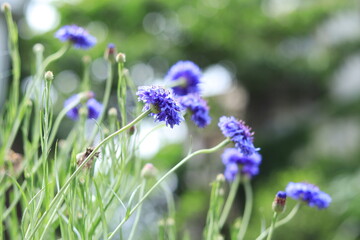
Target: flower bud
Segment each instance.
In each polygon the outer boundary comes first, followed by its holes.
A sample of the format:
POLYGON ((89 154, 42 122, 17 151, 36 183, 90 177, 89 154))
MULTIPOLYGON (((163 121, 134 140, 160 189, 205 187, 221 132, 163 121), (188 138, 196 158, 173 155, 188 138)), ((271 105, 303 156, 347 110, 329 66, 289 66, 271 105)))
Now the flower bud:
POLYGON ((114 44, 110 43, 107 47, 104 54, 104 58, 112 63, 114 63, 116 59, 115 60, 116 52, 116 48, 114 44))
POLYGON ((82 62, 87 65, 88 64, 91 62, 91 57, 87 55, 86 55, 82 57, 82 62))
POLYGON ((284 211, 286 203, 286 193, 282 191, 279 191, 276 195, 272 205, 272 208, 274 212, 281 213, 284 211))
POLYGON ((44 46, 42 44, 38 43, 34 45, 33 48, 33 52, 36 53, 43 53, 44 51, 44 46))
MULTIPOLYGON (((94 148, 92 147, 88 147, 85 152, 80 153, 76 155, 77 165, 80 166, 89 155, 93 152, 94 148)), ((86 163, 84 167, 88 169, 91 167, 94 159, 95 158, 99 157, 100 152, 96 152, 90 160, 86 163)))
POLYGON ((11 9, 11 5, 8 3, 6 2, 2 4, 1 9, 3 12, 8 11, 12 10, 11 9))
POLYGON ((54 78, 53 72, 49 71, 47 71, 44 75, 45 80, 48 81, 52 81, 54 78))
POLYGON ((111 117, 117 118, 118 112, 117 114, 117 109, 113 107, 109 109, 108 112, 108 116, 111 117))
POLYGON ((126 55, 123 53, 119 53, 118 55, 117 53, 116 60, 118 63, 125 63, 126 61, 126 55))
POLYGON ((150 163, 146 163, 148 164, 145 164, 141 172, 141 176, 144 178, 152 178, 156 176, 158 171, 154 166, 154 165, 150 163))
POLYGON ((136 129, 136 127, 135 126, 131 126, 129 130, 129 135, 131 136, 135 133, 136 129))

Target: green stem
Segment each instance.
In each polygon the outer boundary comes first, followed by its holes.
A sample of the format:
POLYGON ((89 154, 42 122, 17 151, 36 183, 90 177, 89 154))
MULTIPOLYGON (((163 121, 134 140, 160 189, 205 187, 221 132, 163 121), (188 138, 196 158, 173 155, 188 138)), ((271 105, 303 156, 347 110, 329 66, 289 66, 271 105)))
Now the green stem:
POLYGON ((269 232, 267 239, 267 240, 271 240, 273 232, 274 232, 274 226, 275 226, 278 215, 277 211, 276 213, 275 211, 273 217, 271 224, 269 232))
MULTIPOLYGON (((142 206, 140 206, 137 212, 132 228, 130 234, 128 238, 128 240, 132 240, 135 234, 135 231, 137 227, 141 214, 141 210, 142 206)), ((144 180, 140 190, 139 199, 140 201, 141 199, 144 195, 146 183, 146 181, 144 180)))
POLYGON ((231 186, 229 194, 224 206, 219 222, 219 229, 221 229, 225 223, 226 220, 230 211, 237 192, 239 186, 241 181, 240 174, 238 174, 235 179, 231 186))
MULTIPOLYGON (((274 229, 275 229, 289 222, 296 214, 300 208, 301 207, 301 203, 296 204, 294 207, 288 215, 284 218, 279 221, 275 224, 274 229)), ((270 228, 268 228, 260 234, 256 239, 257 240, 261 240, 265 238, 270 231, 270 228)))
POLYGON ((126 120, 126 92, 127 86, 126 79, 124 76, 124 71, 123 73, 124 67, 124 63, 120 62, 118 64, 118 79, 117 92, 118 104, 120 109, 121 119, 121 126, 123 126, 125 124, 126 120))
POLYGON ((230 144, 230 139, 226 139, 214 147, 212 148, 199 150, 190 154, 182 160, 172 168, 165 174, 152 186, 135 206, 129 212, 126 216, 118 225, 108 238, 109 239, 113 238, 115 234, 128 219, 136 210, 139 206, 141 206, 145 199, 163 182, 168 176, 174 172, 180 167, 185 164, 188 160, 197 155, 203 154, 207 154, 212 153, 222 148, 228 144, 229 142, 230 144))
POLYGON ((42 71, 39 72, 40 75, 36 77, 41 77, 41 76, 44 72, 50 63, 51 63, 59 59, 60 58, 71 48, 72 44, 70 42, 66 42, 58 51, 51 55, 47 57, 44 61, 42 65, 42 71))
POLYGON ((134 125, 139 122, 148 115, 151 111, 152 110, 149 110, 144 112, 131 122, 127 125, 115 132, 111 134, 101 141, 94 149, 91 153, 73 173, 64 184, 60 191, 55 195, 53 199, 50 203, 49 208, 44 212, 42 216, 39 220, 29 236, 24 238, 27 239, 31 239, 34 235, 46 217, 55 205, 59 199, 64 193, 67 188, 70 184, 80 172, 85 165, 95 154, 101 147, 111 139, 114 137, 127 130, 134 125))
MULTIPOLYGON (((106 84, 105 91, 102 102, 103 108, 97 120, 98 123, 101 123, 105 115, 107 106, 109 101, 111 91, 113 75, 113 69, 112 71, 113 66, 111 62, 109 60, 108 63, 108 71, 106 84)), ((88 143, 91 144, 95 137, 99 126, 100 125, 96 124, 90 136, 89 141, 88 143)))
POLYGON ((18 106, 19 96, 19 89, 20 79, 21 65, 20 56, 18 46, 18 32, 17 27, 13 20, 12 15, 10 8, 5 9, 5 15, 9 33, 9 38, 8 36, 10 53, 12 60, 12 70, 13 78, 12 85, 13 83, 12 90, 12 94, 11 94, 13 106, 12 104, 13 109, 11 110, 16 114, 18 106))
POLYGON ((250 179, 246 179, 244 182, 245 196, 246 200, 245 204, 245 208, 243 217, 239 233, 237 239, 240 240, 244 239, 250 219, 251 215, 253 200, 252 187, 251 189, 250 179))

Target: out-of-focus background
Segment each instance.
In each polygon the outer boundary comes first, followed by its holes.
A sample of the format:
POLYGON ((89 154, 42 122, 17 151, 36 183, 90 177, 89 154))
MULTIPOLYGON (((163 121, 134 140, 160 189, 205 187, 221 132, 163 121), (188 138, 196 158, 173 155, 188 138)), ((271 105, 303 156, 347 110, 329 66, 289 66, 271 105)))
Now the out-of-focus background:
MULTIPOLYGON (((53 37, 54 33, 61 25, 76 24, 84 27, 99 40, 93 49, 86 51, 73 49, 63 58, 51 67, 55 74, 54 86, 52 95, 56 113, 61 109, 64 100, 79 90, 82 68, 81 58, 86 54, 92 57, 91 71, 92 87, 101 100, 106 74, 106 63, 101 56, 108 43, 116 44, 118 51, 126 53, 127 59, 126 65, 134 82, 138 85, 146 85, 161 82, 169 67, 179 60, 192 60, 203 69, 203 92, 211 107, 212 124, 206 129, 201 131, 190 124, 177 127, 173 130, 163 129, 143 144, 141 154, 145 161, 150 161, 163 172, 185 155, 190 146, 182 144, 192 141, 193 149, 212 146, 223 139, 216 124, 221 115, 233 115, 246 121, 255 131, 255 145, 260 147, 263 160, 259 175, 253 179, 255 203, 247 239, 255 239, 263 224, 269 225, 271 217, 271 204, 276 191, 284 189, 289 181, 306 181, 317 185, 332 196, 333 202, 329 209, 320 211, 310 208, 303 208, 293 221, 276 232, 275 239, 316 239, 351 240, 360 239, 360 68, 360 2, 356 0, 197 0, 190 1, 170 0, 82 0, 53 1, 49 0, 9 0, 19 28, 22 63, 22 87, 26 86, 34 69, 34 57, 31 49, 35 43, 43 43, 46 56, 61 47, 62 43, 53 37)), ((170 183, 175 192, 178 212, 176 222, 180 232, 187 232, 192 239, 199 239, 205 222, 210 190, 209 184, 223 169, 219 153, 193 160, 172 177, 170 183)), ((0 107, 7 93, 10 70, 6 41, 7 29, 2 15, 0 21, 0 107)), ((237 217, 243 208, 243 191, 240 190, 230 218, 230 222, 237 217)), ((145 219, 150 219, 156 208, 150 204, 145 219)), ((154 124, 151 120, 143 124, 142 129, 150 129, 154 124)), ((72 123, 68 120, 64 125, 64 135, 72 123)), ((295 202, 288 200, 288 211, 295 202)), ((116 107, 116 100, 109 104, 116 107)))

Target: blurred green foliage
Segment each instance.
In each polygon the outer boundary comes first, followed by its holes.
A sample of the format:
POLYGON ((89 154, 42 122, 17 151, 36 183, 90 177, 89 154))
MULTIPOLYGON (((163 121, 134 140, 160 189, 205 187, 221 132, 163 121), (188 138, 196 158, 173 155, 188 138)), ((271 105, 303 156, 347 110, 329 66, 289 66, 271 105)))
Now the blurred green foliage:
MULTIPOLYGON (((254 179, 255 199, 253 214, 247 239, 253 239, 259 234, 263 220, 269 225, 271 217, 271 203, 276 192, 283 189, 289 181, 307 181, 318 185, 333 197, 333 203, 329 210, 303 209, 293 221, 275 232, 274 239, 318 239, 351 240, 360 238, 359 226, 360 222, 359 201, 359 178, 358 161, 360 154, 359 97, 349 101, 342 101, 332 96, 334 75, 349 57, 359 52, 360 36, 334 43, 323 40, 331 37, 324 27, 329 20, 337 19, 338 14, 354 13, 360 7, 358 1, 326 0, 281 1, 271 0, 196 0, 192 1, 168 0, 147 1, 143 0, 87 0, 75 4, 54 2, 61 14, 61 25, 76 24, 87 27, 101 41, 89 52, 74 50, 53 67, 55 74, 64 69, 70 69, 81 75, 81 66, 78 60, 85 54, 100 56, 109 42, 115 43, 120 51, 127 54, 127 67, 142 62, 152 65, 156 77, 162 77, 170 65, 181 59, 190 59, 203 68, 213 64, 223 64, 232 72, 235 80, 248 92, 248 102, 245 111, 224 108, 222 96, 211 97, 213 122, 207 131, 194 131, 196 136, 204 136, 206 145, 210 145, 220 138, 216 123, 219 115, 233 115, 245 119, 256 131, 255 140, 263 155, 261 174, 254 179), (286 11, 287 2, 292 3, 294 8, 286 11), (275 7, 285 10, 276 12, 275 7)), ((199 239, 205 220, 210 191, 210 185, 197 183, 197 179, 186 179, 190 165, 179 172, 180 182, 177 201, 179 212, 178 217, 179 230, 195 224, 199 230, 190 232, 191 239, 199 239), (191 180, 192 186, 187 185, 191 180)), ((38 35, 29 40, 21 40, 22 58, 30 64, 23 64, 23 76, 29 75, 33 67, 32 45, 41 41, 45 46, 47 55, 60 47, 61 43, 50 32, 43 35, 38 35)), ((177 145, 169 145, 151 160, 163 171, 175 164, 187 149, 177 145)), ((222 169, 218 154, 205 161, 199 171, 207 173, 206 178, 209 183, 222 169)), ((237 204, 233 209, 231 221, 241 213, 243 206, 243 192, 239 191, 237 204)), ((295 202, 289 199, 288 211, 295 202)))

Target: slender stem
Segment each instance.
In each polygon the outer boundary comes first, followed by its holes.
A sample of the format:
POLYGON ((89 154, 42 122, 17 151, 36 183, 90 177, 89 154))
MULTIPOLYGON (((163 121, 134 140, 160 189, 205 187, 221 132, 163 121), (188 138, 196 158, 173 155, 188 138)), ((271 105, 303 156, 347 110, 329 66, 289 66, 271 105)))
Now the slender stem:
POLYGON ((274 226, 275 226, 278 215, 277 211, 276 213, 275 211, 274 213, 271 224, 269 232, 267 239, 267 240, 271 240, 273 232, 274 232, 274 226))
MULTIPOLYGON (((279 221, 275 224, 274 229, 275 229, 289 222, 296 214, 300 208, 301 207, 301 203, 296 204, 294 207, 288 215, 284 218, 279 221)), ((270 230, 270 228, 268 228, 260 234, 256 239, 257 240, 261 240, 265 238, 269 232, 270 230)))
POLYGON ((109 239, 111 239, 115 234, 128 219, 136 210, 139 206, 141 206, 145 199, 163 182, 168 176, 174 172, 180 167, 185 164, 188 160, 197 155, 203 154, 207 154, 212 153, 222 148, 228 144, 229 142, 230 144, 230 139, 226 139, 214 147, 212 148, 199 150, 190 154, 182 160, 172 168, 157 181, 146 193, 143 197, 129 212, 126 216, 118 225, 108 238, 109 239))
POLYGON ((229 194, 224 206, 222 213, 220 217, 219 224, 219 229, 221 229, 225 223, 226 220, 231 209, 231 207, 235 198, 236 194, 237 191, 241 181, 240 174, 238 174, 235 179, 231 186, 229 194))
MULTIPOLYGON (((97 122, 101 123, 105 115, 107 106, 109 101, 111 91, 113 75, 113 66, 111 62, 109 60, 108 62, 108 68, 107 79, 106 84, 105 91, 102 102, 103 108, 101 112, 99 118, 98 116, 97 122)), ((95 137, 99 126, 100 125, 96 124, 91 134, 89 139, 89 143, 91 143, 95 137)))
POLYGON ((245 197, 246 198, 244 214, 243 217, 239 233, 238 234, 237 239, 240 240, 244 239, 250 219, 251 215, 252 208, 253 202, 253 196, 252 191, 251 184, 249 179, 248 179, 244 181, 245 197))
MULTIPOLYGON (((132 228, 130 234, 128 238, 128 240, 132 240, 135 234, 135 231, 137 227, 141 214, 141 212, 142 206, 140 206, 137 212, 132 228)), ((141 200, 141 199, 144 195, 146 183, 146 182, 144 179, 142 186, 141 185, 139 196, 139 200, 141 200)))
POLYGON ((151 111, 152 110, 149 110, 144 112, 131 122, 127 125, 115 132, 111 134, 101 141, 93 150, 89 155, 82 163, 73 173, 64 184, 62 188, 58 192, 50 203, 49 208, 44 212, 42 216, 39 220, 29 236, 24 239, 31 239, 34 235, 46 217, 55 205, 58 200, 62 195, 70 184, 80 172, 85 165, 95 154, 101 147, 111 139, 121 133, 127 130, 147 116, 151 111))
POLYGON ((42 71, 39 72, 40 76, 36 76, 38 77, 42 77, 41 76, 48 66, 51 63, 57 60, 63 56, 70 48, 73 45, 69 42, 66 42, 58 51, 51 55, 47 57, 44 61, 42 65, 42 71))
POLYGON ((9 41, 10 54, 12 59, 12 70, 13 78, 12 85, 13 83, 12 90, 12 99, 13 103, 12 107, 14 108, 13 111, 16 115, 16 110, 18 106, 19 96, 19 86, 20 80, 21 64, 19 51, 18 46, 18 32, 17 27, 14 22, 12 16, 11 10, 10 9, 6 9, 5 11, 5 15, 9 33, 8 39, 9 41))

